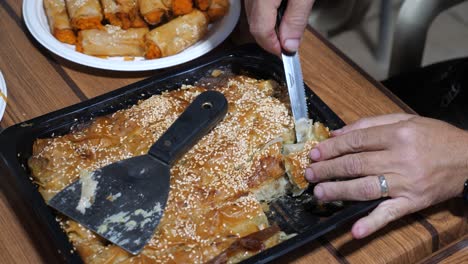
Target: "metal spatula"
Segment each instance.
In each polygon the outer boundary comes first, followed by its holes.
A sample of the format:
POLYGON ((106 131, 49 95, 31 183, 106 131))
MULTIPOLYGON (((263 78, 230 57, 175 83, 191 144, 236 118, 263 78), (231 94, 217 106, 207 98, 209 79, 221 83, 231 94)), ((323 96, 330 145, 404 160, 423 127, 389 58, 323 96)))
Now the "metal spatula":
POLYGON ((221 93, 213 91, 207 91, 198 96, 149 150, 148 154, 131 158, 111 164, 88 174, 81 175, 80 179, 67 187, 50 200, 49 205, 95 232, 106 239, 133 254, 139 253, 152 236, 163 214, 169 192, 170 180, 170 168, 173 163, 190 149, 198 140, 212 129, 226 114, 228 105, 226 99, 221 93))

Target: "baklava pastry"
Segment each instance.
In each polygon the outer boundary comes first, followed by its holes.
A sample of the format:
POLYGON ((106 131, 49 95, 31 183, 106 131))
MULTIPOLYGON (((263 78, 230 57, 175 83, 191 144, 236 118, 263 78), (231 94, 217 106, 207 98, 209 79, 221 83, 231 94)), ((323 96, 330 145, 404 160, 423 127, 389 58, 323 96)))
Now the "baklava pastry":
POLYGON ((144 36, 149 30, 146 28, 132 28, 124 30, 116 26, 106 25, 103 30, 97 29, 82 30, 78 34, 78 38, 76 46, 77 51, 90 55, 103 57, 118 56, 125 56, 134 57, 143 56, 145 51, 144 46, 144 36))
POLYGON ((45 9, 49 24, 51 32, 56 39, 64 43, 71 44, 75 44, 76 40, 76 36, 71 26, 67 12, 64 0, 44 0, 43 4, 45 9))
POLYGON ((148 59, 152 59, 170 56, 178 53, 184 50, 198 41, 204 36, 208 28, 208 19, 204 13, 195 9, 189 14, 176 18, 165 24, 150 31, 146 36, 146 52, 145 57, 148 59))
POLYGON ((102 28, 101 22, 103 18, 101 6, 98 0, 66 0, 66 4, 72 27, 76 30, 93 29, 97 29, 102 28))

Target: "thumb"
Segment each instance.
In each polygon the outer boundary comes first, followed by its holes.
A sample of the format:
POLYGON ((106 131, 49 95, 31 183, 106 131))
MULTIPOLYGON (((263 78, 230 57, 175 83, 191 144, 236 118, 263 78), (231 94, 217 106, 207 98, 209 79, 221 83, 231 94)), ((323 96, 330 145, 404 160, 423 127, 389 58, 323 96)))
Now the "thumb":
POLYGON ((309 14, 313 6, 314 0, 292 0, 294 1, 289 1, 282 19, 279 30, 279 33, 282 47, 290 52, 294 52, 298 50, 300 41, 304 31, 307 25, 308 19, 309 14))
POLYGON ((405 198, 401 197, 397 197, 397 198, 386 200, 380 203, 369 215, 364 217, 360 219, 353 225, 352 229, 352 233, 353 237, 358 239, 366 237, 387 225, 387 224, 412 212, 415 211, 412 207, 411 209, 412 203, 405 198))

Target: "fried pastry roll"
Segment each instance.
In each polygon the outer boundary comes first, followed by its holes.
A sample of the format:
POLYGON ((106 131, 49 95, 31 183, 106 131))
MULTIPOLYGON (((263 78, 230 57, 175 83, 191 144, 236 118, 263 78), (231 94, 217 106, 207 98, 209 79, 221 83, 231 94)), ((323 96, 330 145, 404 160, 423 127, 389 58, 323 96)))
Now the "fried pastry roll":
POLYGON ((70 44, 75 44, 76 40, 76 36, 71 26, 67 12, 64 0, 44 0, 43 4, 45 9, 49 24, 51 32, 56 39, 62 42, 70 44))
POLYGON ((228 13, 230 6, 229 0, 212 0, 208 1, 210 2, 209 6, 207 9, 207 14, 211 22, 217 21, 228 13))
POLYGON ((178 16, 188 14, 193 11, 193 1, 191 0, 173 0, 171 1, 172 3, 171 8, 173 15, 178 16))
POLYGON ((73 28, 78 30, 91 29, 97 29, 102 28, 101 22, 103 18, 101 7, 99 0, 66 0, 66 4, 69 16, 71 20, 71 24, 73 28))
POLYGON ((98 56, 128 56, 135 57, 144 55, 144 36, 149 31, 148 28, 132 28, 124 30, 119 27, 110 25, 106 25, 102 30, 97 29, 83 30, 78 33, 78 38, 76 46, 76 50, 89 55, 98 56))
MULTIPOLYGON (((119 20, 126 21, 127 19, 124 17, 128 16, 128 21, 129 19, 130 21, 130 27, 136 28, 147 27, 149 26, 141 16, 139 11, 138 8, 137 0, 117 0, 117 1, 120 5, 120 12, 117 13, 117 16, 121 19, 119 20)), ((123 26, 125 27, 125 22, 123 26)))
POLYGON ((122 21, 118 18, 117 13, 118 13, 120 9, 117 2, 114 0, 100 0, 103 9, 104 17, 108 20, 111 25, 122 27, 122 21))
POLYGON ((138 0, 139 9, 141 14, 147 23, 152 24, 150 25, 155 25, 160 24, 165 15, 166 16, 167 16, 171 5, 171 0, 138 0))
POLYGON ((197 42, 199 40, 204 36, 208 28, 208 19, 204 13, 196 9, 195 8, 192 12, 186 15, 178 17, 163 25, 154 29, 147 34, 145 42, 146 48, 145 58, 151 59, 170 56, 178 53, 197 42))
POLYGON ((109 22, 112 25, 121 27, 123 29, 127 29, 131 27, 136 27, 134 28, 142 27, 146 27, 147 25, 140 16, 138 12, 137 4, 137 0, 100 0, 104 11, 104 16, 109 22))
POLYGON ((195 0, 195 3, 198 9, 200 9, 202 11, 207 11, 211 3, 211 0, 195 0))

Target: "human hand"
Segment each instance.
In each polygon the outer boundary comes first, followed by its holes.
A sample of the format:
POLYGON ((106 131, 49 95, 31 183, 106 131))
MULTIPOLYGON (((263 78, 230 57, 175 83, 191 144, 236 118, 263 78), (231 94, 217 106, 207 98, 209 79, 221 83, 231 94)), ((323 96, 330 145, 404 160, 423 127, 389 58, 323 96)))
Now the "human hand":
POLYGON ((281 3, 281 0, 245 0, 245 5, 247 17, 251 32, 258 44, 268 51, 277 55, 281 55, 281 47, 288 51, 293 52, 298 50, 299 44, 308 20, 309 14, 315 0, 299 0, 289 1, 279 28, 279 39, 276 33, 275 28, 277 10, 281 3))
POLYGON ((321 201, 346 200, 374 200, 382 197, 378 175, 384 175, 388 184, 388 195, 390 199, 383 201, 368 215, 358 220, 352 227, 352 233, 355 238, 364 238, 389 223, 403 216, 456 196, 462 193, 464 183, 468 178, 468 133, 444 122, 432 119, 406 114, 393 114, 362 119, 337 131, 332 132, 333 137, 320 143, 310 153, 311 159, 317 161, 306 168, 306 177, 310 182, 319 183, 315 186, 314 195, 321 201), (335 178, 351 180, 327 182, 335 178))

